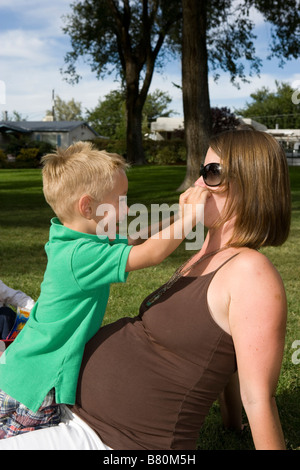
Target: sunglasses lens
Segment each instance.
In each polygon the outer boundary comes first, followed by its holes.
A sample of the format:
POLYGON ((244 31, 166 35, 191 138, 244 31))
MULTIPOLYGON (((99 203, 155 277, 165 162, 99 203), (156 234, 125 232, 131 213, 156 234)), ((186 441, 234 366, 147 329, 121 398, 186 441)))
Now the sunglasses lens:
POLYGON ((219 164, 217 163, 211 163, 206 165, 202 168, 200 173, 203 177, 205 183, 209 186, 216 186, 220 185, 221 181, 221 168, 219 164))

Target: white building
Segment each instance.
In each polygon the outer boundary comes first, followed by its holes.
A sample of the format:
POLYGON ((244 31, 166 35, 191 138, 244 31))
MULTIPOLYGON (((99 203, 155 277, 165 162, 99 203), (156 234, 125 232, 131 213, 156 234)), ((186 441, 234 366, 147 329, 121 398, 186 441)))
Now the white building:
POLYGON ((159 117, 155 121, 151 123, 151 132, 148 136, 150 139, 159 141, 160 140, 169 140, 172 136, 176 130, 184 130, 184 119, 181 117, 159 117))
MULTIPOLYGON (((167 140, 171 138, 175 131, 180 130, 184 130, 184 121, 183 117, 159 117, 155 121, 151 123, 151 133, 148 137, 154 140, 167 140)), ((256 130, 266 131, 267 127, 262 124, 255 121, 249 118, 244 118, 239 120, 245 124, 253 126, 256 130)))
MULTIPOLYGON (((240 118, 240 122, 251 126, 255 129, 266 132, 274 136, 274 138, 282 144, 286 151, 288 157, 300 156, 300 129, 269 129, 264 125, 249 118, 240 118)), ((147 136, 153 140, 170 140, 176 130, 184 130, 184 119, 181 117, 160 117, 151 123, 151 133, 147 136)))

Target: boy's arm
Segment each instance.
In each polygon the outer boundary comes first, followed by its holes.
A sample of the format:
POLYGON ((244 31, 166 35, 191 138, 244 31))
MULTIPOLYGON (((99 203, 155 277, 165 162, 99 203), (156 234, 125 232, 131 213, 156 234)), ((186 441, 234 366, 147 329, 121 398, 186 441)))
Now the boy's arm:
MULTIPOLYGON (((138 236, 128 237, 128 245, 139 245, 145 242, 145 240, 156 234, 161 231, 165 226, 166 228, 166 221, 164 220, 160 220, 157 224, 153 225, 153 224, 148 226, 144 230, 139 232, 138 236)), ((176 215, 178 216, 171 215, 167 220, 169 226, 174 223, 174 221, 180 216, 176 215)))
POLYGON ((201 213, 203 214, 204 204, 207 198, 210 194, 207 189, 199 186, 191 187, 181 195, 179 201, 181 209, 181 216, 168 227, 162 230, 157 234, 151 237, 141 244, 133 247, 129 254, 126 267, 126 272, 132 271, 159 264, 177 248, 187 235, 185 229, 187 226, 191 229, 199 222, 201 213))

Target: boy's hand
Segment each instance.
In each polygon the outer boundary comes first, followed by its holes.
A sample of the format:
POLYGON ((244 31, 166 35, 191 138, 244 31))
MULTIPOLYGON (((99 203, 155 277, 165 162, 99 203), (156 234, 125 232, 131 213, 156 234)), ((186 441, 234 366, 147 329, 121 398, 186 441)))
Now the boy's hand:
POLYGON ((182 194, 179 199, 179 203, 181 215, 170 226, 163 229, 158 233, 148 239, 143 243, 132 248, 129 254, 126 267, 127 272, 159 264, 161 262, 175 250, 195 225, 202 220, 204 209, 204 204, 211 193, 204 187, 200 186, 196 186, 190 188, 182 194))
POLYGON ((182 213, 186 212, 187 207, 189 209, 189 213, 196 212, 196 206, 199 205, 205 204, 206 200, 211 196, 210 190, 209 192, 206 187, 195 185, 186 190, 185 192, 181 194, 179 199, 179 203, 182 213))

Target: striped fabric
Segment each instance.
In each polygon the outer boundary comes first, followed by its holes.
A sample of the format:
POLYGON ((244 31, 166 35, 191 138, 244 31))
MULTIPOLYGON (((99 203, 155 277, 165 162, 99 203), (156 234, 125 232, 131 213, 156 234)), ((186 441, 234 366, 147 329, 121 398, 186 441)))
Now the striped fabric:
POLYGON ((33 412, 22 404, 11 397, 4 392, 0 390, 0 439, 4 439, 24 433, 46 427, 58 425, 60 421, 61 415, 60 406, 55 403, 54 388, 47 395, 37 412, 33 412))

